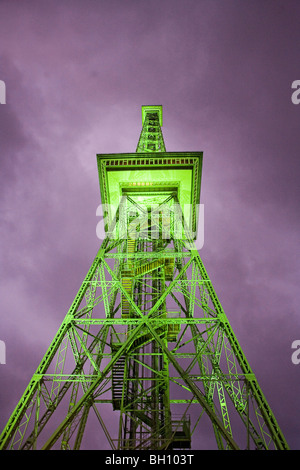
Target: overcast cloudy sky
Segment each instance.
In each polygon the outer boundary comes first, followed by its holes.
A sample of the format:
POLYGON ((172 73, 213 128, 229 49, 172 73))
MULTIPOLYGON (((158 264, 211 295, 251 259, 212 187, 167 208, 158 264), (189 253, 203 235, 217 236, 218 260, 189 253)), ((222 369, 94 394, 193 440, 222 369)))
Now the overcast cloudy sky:
POLYGON ((74 0, 28 1, 0 0, 0 79, 6 83, 6 104, 0 105, 0 215, 1 297, 0 338, 6 345, 6 364, 0 365, 0 429, 4 426, 62 321, 98 248, 96 209, 100 201, 96 161, 96 153, 134 152, 141 129, 141 104, 162 104, 164 112, 163 134, 168 151, 204 151, 201 203, 205 204, 205 240, 201 255, 226 313, 291 448, 300 449, 300 365, 291 363, 292 342, 300 337, 299 249, 300 107, 291 102, 292 82, 300 79, 300 30, 299 26, 300 2, 290 0, 74 0))

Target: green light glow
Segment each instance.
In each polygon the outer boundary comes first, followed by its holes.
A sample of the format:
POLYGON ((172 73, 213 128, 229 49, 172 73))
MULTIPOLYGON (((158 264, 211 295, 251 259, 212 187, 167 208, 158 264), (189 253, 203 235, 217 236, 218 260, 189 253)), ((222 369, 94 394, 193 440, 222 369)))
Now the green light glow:
MULTIPOLYGON (((114 172, 108 172, 108 183, 110 204, 118 205, 121 194, 121 190, 120 183, 126 183, 130 182, 141 183, 150 183, 155 185, 155 183, 172 182, 179 184, 179 201, 182 207, 186 204, 191 204, 191 190, 192 170, 187 170, 169 169, 164 171, 162 170, 152 170, 133 170, 114 172)), ((141 195, 135 196, 135 200, 140 203, 145 202, 146 193, 145 196, 141 195)), ((151 194, 151 186, 149 185, 149 194, 151 194)))
MULTIPOLYGON (((97 157, 100 187, 101 199, 102 204, 110 204, 109 217, 108 223, 110 224, 114 216, 122 194, 122 186, 137 183, 144 183, 144 188, 149 184, 149 193, 135 194, 134 198, 136 202, 143 203, 151 201, 155 204, 163 202, 163 197, 157 194, 159 191, 165 194, 165 199, 174 189, 174 185, 178 188, 176 192, 180 204, 183 211, 188 207, 187 213, 191 214, 192 229, 193 233, 197 231, 198 204, 200 203, 201 178, 202 170, 202 152, 176 152, 144 153, 113 154, 98 154, 97 157), (169 186, 173 186, 172 191, 169 186), (153 185, 155 189, 153 192, 153 185)), ((190 223, 189 215, 185 222, 190 223)))

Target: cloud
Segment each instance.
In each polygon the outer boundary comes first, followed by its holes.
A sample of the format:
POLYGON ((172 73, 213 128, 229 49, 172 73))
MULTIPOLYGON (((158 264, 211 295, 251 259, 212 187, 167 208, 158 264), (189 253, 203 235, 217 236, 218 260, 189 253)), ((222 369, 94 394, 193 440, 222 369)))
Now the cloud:
POLYGON ((0 77, 7 85, 7 105, 0 105, 1 271, 2 306, 0 339, 7 341, 8 364, 0 369, 1 379, 5 385, 1 391, 2 425, 12 410, 10 393, 12 379, 15 401, 22 394, 34 368, 48 346, 80 285, 98 248, 96 209, 100 201, 95 153, 134 152, 141 128, 141 104, 164 104, 164 137, 168 151, 204 150, 204 161, 201 199, 205 206, 205 241, 201 254, 221 301, 245 352, 274 405, 275 415, 279 414, 291 446, 300 447, 296 436, 297 368, 290 361, 290 344, 298 336, 299 270, 298 248, 299 242, 299 108, 291 103, 291 83, 298 78, 299 7, 297 2, 252 2, 250 9, 245 3, 192 1, 182 2, 167 1, 51 2, 0 2, 1 48, 0 77))

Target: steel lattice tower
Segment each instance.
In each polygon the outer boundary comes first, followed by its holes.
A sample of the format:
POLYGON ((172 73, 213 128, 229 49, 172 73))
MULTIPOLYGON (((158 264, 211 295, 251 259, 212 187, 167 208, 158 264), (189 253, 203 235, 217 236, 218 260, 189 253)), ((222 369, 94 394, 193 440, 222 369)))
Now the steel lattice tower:
POLYGON ((212 433, 217 449, 289 449, 285 439, 229 323, 195 246, 202 167, 202 152, 166 152, 162 131, 162 106, 142 106, 142 129, 135 153, 97 155, 102 204, 104 208, 105 238, 65 318, 0 437, 0 449, 69 449, 90 448, 88 437, 92 433, 99 449, 201 449, 202 436, 212 433))

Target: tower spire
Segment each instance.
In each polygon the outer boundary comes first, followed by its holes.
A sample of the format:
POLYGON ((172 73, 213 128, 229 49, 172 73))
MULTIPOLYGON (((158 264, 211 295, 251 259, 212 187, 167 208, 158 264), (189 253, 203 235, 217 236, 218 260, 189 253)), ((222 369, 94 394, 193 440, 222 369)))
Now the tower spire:
POLYGON ((165 152, 166 150, 163 137, 162 130, 161 131, 162 123, 162 105, 142 106, 142 129, 138 143, 137 147, 136 152, 165 152))

